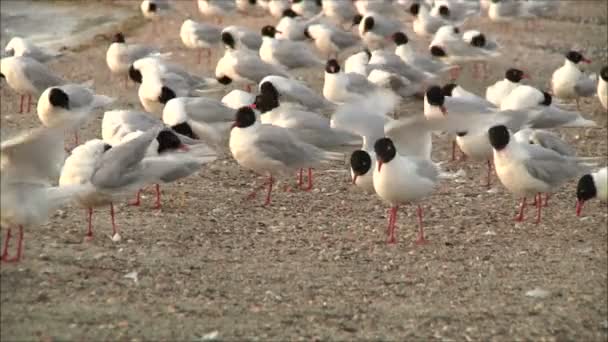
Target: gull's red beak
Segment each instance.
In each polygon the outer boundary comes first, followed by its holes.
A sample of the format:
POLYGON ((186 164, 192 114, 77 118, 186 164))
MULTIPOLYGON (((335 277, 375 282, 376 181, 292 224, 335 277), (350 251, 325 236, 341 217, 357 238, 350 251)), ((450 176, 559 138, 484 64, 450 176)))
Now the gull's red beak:
POLYGON ((250 108, 255 109, 257 108, 256 104, 254 103, 253 103, 249 105, 250 108))
POLYGON ((576 216, 579 217, 580 217, 581 213, 583 208, 584 202, 583 200, 579 200, 577 201, 576 210, 576 216))
POLYGON ((444 116, 448 114, 447 111, 447 110, 445 106, 440 106, 441 112, 442 112, 444 116))
POLYGON ((583 57, 582 62, 583 62, 587 64, 591 64, 592 62, 591 60, 584 58, 583 57))
POLYGON ((179 146, 178 149, 182 151, 186 151, 186 152, 190 150, 190 148, 186 145, 183 144, 179 146))
POLYGON ((382 171, 381 170, 381 169, 383 162, 379 160, 377 161, 378 165, 378 172, 382 171))
POLYGON ((522 77, 524 79, 531 79, 531 77, 527 74, 523 74, 522 77))
POLYGON ((353 184, 356 184, 356 182, 358 175, 355 174, 352 181, 353 184))
POLYGON ((275 32, 278 33, 282 34, 283 32, 275 29, 275 32))

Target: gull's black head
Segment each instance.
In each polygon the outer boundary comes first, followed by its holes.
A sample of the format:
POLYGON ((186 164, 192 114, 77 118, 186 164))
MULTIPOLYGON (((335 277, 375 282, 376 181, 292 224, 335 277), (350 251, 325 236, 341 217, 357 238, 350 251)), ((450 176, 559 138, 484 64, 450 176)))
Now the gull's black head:
POLYGON ((450 83, 445 85, 442 87, 442 94, 445 96, 452 96, 453 89, 457 87, 458 87, 458 85, 454 83, 450 83))
POLYGON ((397 32, 393 34, 392 38, 394 43, 398 46, 403 45, 408 43, 408 39, 407 35, 403 32, 397 32))
POLYGON ((352 26, 359 25, 361 21, 363 18, 363 16, 359 14, 358 14, 353 17, 352 26))
POLYGON ((543 94, 544 98, 542 102, 538 105, 550 106, 552 102, 552 95, 547 92, 543 91, 543 94))
POLYGON ((231 49, 235 49, 236 44, 235 40, 233 36, 230 32, 223 32, 221 35, 221 39, 224 45, 231 48, 231 49))
POLYGON ((105 143, 104 146, 104 152, 105 152, 111 149, 113 147, 109 144, 105 143))
POLYGON ((274 98, 278 99, 280 95, 280 94, 274 85, 270 82, 266 81, 260 85, 260 90, 262 94, 271 96, 274 98))
POLYGON ((135 69, 133 65, 132 64, 129 68, 128 75, 129 73, 129 77, 133 82, 141 84, 142 82, 142 75, 140 71, 136 69, 135 69))
POLYGON ((439 12, 440 16, 444 17, 445 18, 449 18, 450 16, 450 11, 448 7, 444 5, 441 5, 439 8, 439 12))
POLYGON ((430 105, 437 106, 443 106, 445 102, 445 96, 444 96, 442 88, 438 86, 432 86, 427 89, 426 94, 427 101, 430 105))
POLYGON ((71 109, 70 108, 69 103, 69 98, 67 94, 62 90, 58 88, 52 88, 49 93, 49 102, 55 107, 61 107, 67 110, 71 109))
POLYGON ((232 79, 230 77, 223 75, 225 76, 219 77, 218 76, 217 80, 220 84, 224 85, 228 85, 228 84, 232 83, 232 79))
POLYGON ((182 123, 172 126, 171 127, 174 131, 182 135, 196 140, 200 138, 193 132, 193 131, 190 125, 186 122, 182 122, 182 123))
POLYGON ((304 30, 304 32, 303 32, 305 37, 311 40, 314 40, 312 36, 311 36, 309 31, 307 26, 304 30))
POLYGON ((252 108, 248 107, 242 107, 237 110, 235 117, 235 121, 233 125, 233 127, 245 128, 250 126, 254 124, 256 120, 255 114, 252 108))
POLYGON ((363 33, 365 33, 372 30, 373 29, 375 25, 375 21, 373 17, 369 16, 365 18, 363 26, 363 33))
POLYGON ((293 5, 294 4, 300 3, 304 0, 293 0, 291 1, 293 5))
POLYGON ((495 126, 489 129, 488 132, 490 143, 495 150, 499 151, 505 148, 508 144, 510 139, 510 135, 508 129, 503 125, 498 125, 500 126, 495 126))
POLYGON ((258 0, 248 0, 249 4, 252 5, 256 5, 257 1, 258 0))
POLYGON ((606 82, 608 82, 608 65, 602 68, 600 72, 600 77, 606 82))
POLYGON ((124 33, 118 32, 120 33, 116 33, 113 37, 112 42, 119 43, 125 43, 125 38, 123 34, 124 33))
POLYGON ((6 49, 5 51, 5 55, 11 57, 9 56, 14 56, 15 54, 15 50, 11 48, 12 49, 6 49))
POLYGON ((282 17, 287 17, 294 18, 298 16, 298 14, 294 11, 292 9, 288 8, 289 9, 285 9, 282 14, 282 17))
POLYGON ((513 68, 509 68, 505 73, 505 78, 514 83, 519 83, 523 78, 527 78, 523 71, 513 68))
POLYGON ((486 44, 486 39, 484 34, 480 33, 480 34, 474 36, 472 39, 470 44, 473 46, 478 47, 484 47, 486 44))
POLYGON ((148 5, 148 11, 151 12, 156 12, 157 10, 157 5, 154 3, 150 2, 148 5))
POLYGON ((175 92, 171 89, 165 86, 162 86, 160 96, 158 97, 158 101, 163 104, 165 104, 170 100, 176 97, 176 96, 175 92))
POLYGON ((5 75, 2 73, 0 73, 0 78, 5 79, 5 75))
POLYGON ((576 51, 570 51, 566 54, 566 58, 575 64, 577 64, 581 62, 590 63, 590 61, 584 58, 582 54, 576 51))
POLYGON ((409 10, 410 14, 414 15, 412 16, 417 16, 419 12, 420 8, 420 4, 418 3, 414 3, 410 6, 409 10))
POLYGON ((321 8, 322 6, 322 0, 315 0, 315 2, 316 6, 321 8))
POLYGON ((372 165, 372 161, 370 156, 367 151, 359 150, 355 150, 351 155, 350 162, 351 168, 353 172, 356 176, 360 176, 364 175, 371 169, 372 165))
POLYGON ((337 61, 336 59, 331 59, 327 61, 325 71, 330 74, 334 74, 339 72, 340 70, 340 66, 337 61))
POLYGON ((182 146, 181 142, 177 135, 173 132, 169 130, 163 130, 158 133, 156 139, 159 144, 157 151, 159 153, 176 150, 182 146))
POLYGON ((586 174, 579 179, 577 186, 577 190, 576 194, 579 202, 583 202, 591 199, 597 196, 597 189, 593 178, 591 174, 586 174))
POLYGON ((431 55, 435 57, 446 57, 447 55, 447 54, 443 48, 438 46, 431 46, 430 51, 431 55))
POLYGON ((469 133, 466 131, 459 131, 461 132, 457 132, 456 135, 459 137, 463 137, 467 135, 469 133))
POLYGON ((261 88, 261 94, 257 95, 254 102, 255 106, 261 113, 265 113, 279 107, 279 94, 275 87, 269 82, 264 82, 261 88))
POLYGON ((378 171, 380 171, 382 164, 390 162, 396 155, 396 149, 391 139, 389 138, 381 138, 376 141, 374 145, 374 149, 376 154, 376 156, 378 163, 378 171))
POLYGON ((459 34, 460 33, 460 29, 458 27, 454 27, 453 29, 453 33, 455 34, 459 34))
POLYGON ((265 25, 261 30, 261 35, 269 37, 274 38, 277 32, 276 28, 270 25, 265 25))

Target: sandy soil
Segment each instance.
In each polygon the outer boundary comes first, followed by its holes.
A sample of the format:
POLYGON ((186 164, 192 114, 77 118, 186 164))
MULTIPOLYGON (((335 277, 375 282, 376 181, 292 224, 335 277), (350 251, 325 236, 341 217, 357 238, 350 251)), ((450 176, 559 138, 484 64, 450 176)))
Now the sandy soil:
MULTIPOLYGON (((178 183, 163 187, 163 209, 152 211, 153 192, 147 193, 141 208, 117 204, 117 222, 122 230, 123 242, 115 243, 108 238, 110 231, 109 208, 97 208, 94 220, 96 236, 92 242, 83 241, 86 230, 85 210, 75 205, 57 213, 46 226, 27 228, 23 262, 1 266, 1 341, 50 340, 100 341, 105 340, 196 340, 213 337, 222 340, 311 340, 604 341, 608 338, 607 216, 605 203, 589 202, 582 219, 574 215, 575 180, 564 186, 551 200, 540 225, 513 222, 517 201, 498 183, 489 193, 482 184, 486 166, 480 163, 446 162, 443 167, 451 171, 464 170, 466 177, 457 181, 446 181, 423 203, 429 244, 415 247, 416 221, 414 207, 403 207, 398 216, 398 245, 385 244, 386 205, 377 198, 360 192, 350 184, 345 166, 339 163, 317 171, 314 191, 276 192, 271 207, 261 207, 261 200, 243 201, 254 179, 249 172, 239 169, 228 157, 206 166, 200 173, 178 183), (549 291, 545 298, 531 298, 525 293, 537 288, 549 291), (138 283, 124 275, 136 271, 138 283)), ((507 35, 500 26, 478 18, 467 25, 498 35, 505 56, 491 64, 489 79, 477 83, 465 74, 460 83, 477 92, 501 77, 506 66, 523 66, 533 75, 532 85, 545 86, 553 70, 563 63, 561 53, 572 47, 583 49, 595 62, 589 69, 597 72, 608 58, 606 46, 608 10, 604 1, 565 1, 557 17, 542 21, 536 33, 517 22, 507 35)), ((133 84, 127 91, 110 75, 104 62, 108 41, 98 40, 89 47, 50 64, 53 70, 76 82, 94 78, 97 91, 120 98, 115 108, 140 108, 133 84)), ((194 73, 212 74, 219 52, 214 52, 211 64, 195 65, 196 54, 183 48, 177 34, 185 13, 197 13, 193 1, 179 3, 178 13, 163 24, 162 34, 153 34, 148 24, 130 33, 130 41, 154 43, 174 52, 174 61, 187 64, 194 73)), ((561 131, 582 155, 607 156, 606 114, 595 97, 583 101, 583 114, 599 122, 601 129, 561 131)), ((16 114, 19 99, 4 83, 1 90, 2 136, 39 125, 36 114, 16 114)), ((443 137, 435 141, 434 159, 449 161, 449 140, 443 137)), ((320 91, 322 84, 322 70, 296 72, 320 91)), ((238 23, 255 28, 275 21, 268 17, 244 18, 238 23)), ((100 135, 100 117, 81 131, 86 139, 100 135)), ((421 112, 421 101, 403 104, 401 113, 421 112)))

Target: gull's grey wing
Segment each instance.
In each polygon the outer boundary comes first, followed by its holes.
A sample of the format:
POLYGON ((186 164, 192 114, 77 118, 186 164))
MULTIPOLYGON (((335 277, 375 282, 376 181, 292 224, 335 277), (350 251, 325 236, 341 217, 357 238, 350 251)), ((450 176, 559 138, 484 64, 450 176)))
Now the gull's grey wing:
POLYGON ((344 49, 353 46, 359 42, 359 37, 350 32, 345 31, 338 29, 332 31, 332 34, 330 35, 330 39, 335 45, 341 49, 344 49))
POLYGON ((200 24, 196 26, 194 33, 197 38, 204 41, 212 43, 216 43, 220 41, 221 33, 222 29, 216 26, 203 24, 200 24))
POLYGON ((365 94, 377 90, 377 86, 370 82, 365 76, 355 73, 349 73, 345 74, 348 78, 348 82, 346 87, 349 92, 360 94, 365 94))
POLYGON ((259 49, 262 44, 262 39, 261 35, 255 32, 248 31, 244 31, 242 35, 239 38, 242 44, 243 44, 247 47, 252 50, 259 50, 259 49))
POLYGON ((31 82, 33 86, 37 89, 38 93, 41 93, 49 87, 58 86, 66 83, 63 79, 54 74, 44 65, 32 59, 28 58, 24 61, 25 66, 23 70, 25 77, 31 82))
POLYGON ((597 91, 597 86, 598 80, 595 78, 584 76, 578 81, 574 88, 577 94, 582 97, 587 97, 594 96, 597 91))
POLYGON ((127 46, 127 54, 123 55, 124 60, 120 60, 125 64, 131 64, 140 59, 148 56, 153 54, 161 52, 156 48, 151 46, 147 46, 136 44, 131 44, 127 46))
POLYGON ((289 78, 290 77, 283 69, 273 65, 266 63, 260 59, 256 57, 248 57, 243 58, 239 58, 237 63, 233 67, 236 73, 248 79, 258 83, 265 77, 269 75, 276 75, 285 77, 289 78))
POLYGON ((50 128, 42 127, 34 130, 22 133, 15 137, 1 142, 0 162, 3 180, 26 180, 33 181, 37 180, 48 181, 54 183, 58 181, 61 170, 66 157, 64 146, 64 138, 63 129, 59 128, 50 128))
POLYGON ((554 151, 558 153, 563 156, 575 156, 576 152, 574 148, 568 144, 563 140, 556 134, 552 132, 541 130, 534 130, 530 138, 530 141, 543 147, 554 151))
POLYGON ((576 160, 562 156, 556 152, 537 145, 526 144, 522 144, 528 153, 529 157, 523 161, 523 163, 530 175, 548 184, 553 187, 557 186, 570 179, 575 177, 583 172, 584 168, 580 166, 576 160))
POLYGON ((434 182, 438 181, 437 180, 439 175, 439 171, 436 166, 432 161, 426 159, 414 157, 407 157, 416 163, 417 174, 420 176, 428 179, 434 182))
POLYGON ((235 111, 231 108, 224 105, 221 101, 214 99, 200 97, 202 98, 186 98, 184 103, 185 109, 189 117, 196 121, 206 122, 205 123, 234 121, 235 111))
POLYGON ((89 106, 91 105, 94 99, 94 95, 91 90, 81 85, 75 84, 67 84, 60 87, 69 97, 70 109, 77 109, 89 106))
POLYGON ((309 166, 318 162, 321 156, 322 151, 312 145, 299 141, 286 129, 280 127, 269 125, 262 125, 259 129, 260 136, 252 143, 254 148, 267 157, 277 161, 290 168, 297 168, 309 166))
POLYGON ((206 159, 197 159, 186 156, 180 156, 177 154, 169 156, 147 157, 142 160, 141 179, 145 182, 152 182, 158 180, 167 183, 189 176, 199 170, 204 163, 209 162, 216 159, 216 157, 210 157, 206 159))
POLYGON ((138 137, 121 144, 113 146, 110 150, 106 151, 101 158, 98 167, 92 177, 91 183, 100 188, 105 189, 115 189, 124 187, 139 182, 138 178, 140 174, 141 162, 145 155, 150 144, 156 137, 160 130, 152 129, 138 137))
POLYGON ((306 44, 287 40, 279 40, 281 44, 277 46, 274 52, 274 57, 282 64, 288 68, 296 68, 313 66, 318 65, 324 65, 323 61, 313 54, 306 44))

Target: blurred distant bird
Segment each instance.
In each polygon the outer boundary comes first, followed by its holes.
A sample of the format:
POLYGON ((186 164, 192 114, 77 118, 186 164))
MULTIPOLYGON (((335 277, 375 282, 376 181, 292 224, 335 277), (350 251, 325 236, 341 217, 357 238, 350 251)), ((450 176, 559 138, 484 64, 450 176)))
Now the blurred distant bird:
POLYGON ((553 95, 561 99, 576 99, 577 108, 580 110, 579 99, 581 97, 589 97, 595 95, 597 88, 597 79, 585 75, 579 68, 579 63, 586 63, 590 65, 591 61, 587 59, 580 53, 576 51, 571 51, 566 54, 564 64, 553 73, 551 83, 553 95))
POLYGON ((122 74, 125 78, 125 89, 129 78, 128 72, 130 67, 136 60, 150 56, 162 56, 159 49, 155 47, 136 44, 127 44, 124 35, 120 32, 114 35, 112 44, 109 47, 106 53, 106 62, 110 70, 114 74, 122 74))
POLYGON ((44 63, 58 57, 63 55, 60 53, 54 53, 46 51, 25 39, 20 37, 13 37, 8 43, 5 48, 5 54, 9 56, 23 56, 31 58, 36 60, 41 63, 44 63))
POLYGON ((215 17, 218 24, 222 23, 223 19, 233 14, 235 10, 235 1, 217 0, 198 0, 198 8, 200 12, 203 16, 210 17, 215 17))
POLYGON ((208 60, 211 56, 211 49, 219 43, 221 34, 222 28, 214 25, 197 22, 187 18, 183 23, 180 30, 180 36, 182 41, 185 46, 191 49, 198 49, 198 64, 201 64, 202 51, 206 50, 208 60))

